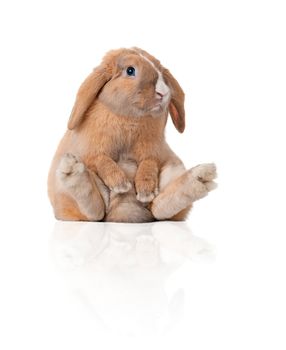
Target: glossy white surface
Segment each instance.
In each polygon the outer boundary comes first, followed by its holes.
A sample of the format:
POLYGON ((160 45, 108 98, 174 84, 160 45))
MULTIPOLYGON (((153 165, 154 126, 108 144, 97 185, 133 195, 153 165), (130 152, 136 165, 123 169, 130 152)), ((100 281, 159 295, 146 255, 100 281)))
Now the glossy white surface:
POLYGON ((233 221, 219 227, 205 223, 200 215, 193 215, 197 226, 203 227, 198 236, 192 231, 190 223, 163 222, 147 224, 120 224, 56 222, 54 226, 32 222, 12 223, 1 239, 1 268, 2 272, 1 303, 2 333, 1 340, 7 349, 16 349, 24 345, 32 349, 95 349, 123 349, 142 348, 157 349, 189 348, 202 349, 217 348, 222 349, 285 348, 285 268, 286 264, 284 231, 262 225, 256 222, 245 224, 233 221), (215 231, 211 231, 211 226, 216 227, 215 231))

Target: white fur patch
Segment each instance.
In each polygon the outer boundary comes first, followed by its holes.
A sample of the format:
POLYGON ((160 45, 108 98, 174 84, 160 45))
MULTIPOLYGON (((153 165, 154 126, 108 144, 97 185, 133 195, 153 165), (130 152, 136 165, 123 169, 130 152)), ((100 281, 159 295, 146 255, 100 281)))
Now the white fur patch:
POLYGON ((177 178, 183 174, 186 170, 183 164, 178 164, 180 165, 169 165, 165 167, 162 171, 160 175, 159 186, 159 190, 160 192, 173 180, 177 178))
POLYGON ((156 67, 153 62, 146 57, 142 54, 139 55, 152 66, 158 74, 158 79, 156 84, 156 88, 155 88, 158 93, 164 96, 167 95, 169 95, 170 91, 169 87, 166 84, 163 78, 162 74, 156 67))
POLYGON ((157 81, 155 89, 157 93, 158 93, 163 96, 168 95, 170 91, 169 87, 168 87, 164 81, 162 74, 159 72, 158 71, 159 76, 157 81))

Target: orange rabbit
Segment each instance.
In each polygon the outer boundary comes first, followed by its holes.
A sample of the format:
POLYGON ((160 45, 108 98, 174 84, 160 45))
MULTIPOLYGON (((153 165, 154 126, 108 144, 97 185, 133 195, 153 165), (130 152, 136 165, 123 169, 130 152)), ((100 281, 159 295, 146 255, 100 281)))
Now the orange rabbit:
POLYGON ((181 220, 185 218, 194 201, 205 196, 216 185, 213 181, 216 175, 215 164, 203 164, 186 171, 182 162, 174 153, 165 141, 164 130, 169 112, 177 130, 182 133, 185 127, 184 94, 180 86, 170 72, 161 65, 159 61, 145 51, 137 48, 109 51, 102 62, 86 79, 80 87, 68 124, 68 129, 59 145, 50 170, 48 183, 49 195, 56 217, 63 220, 73 220, 139 222, 168 219, 181 220))

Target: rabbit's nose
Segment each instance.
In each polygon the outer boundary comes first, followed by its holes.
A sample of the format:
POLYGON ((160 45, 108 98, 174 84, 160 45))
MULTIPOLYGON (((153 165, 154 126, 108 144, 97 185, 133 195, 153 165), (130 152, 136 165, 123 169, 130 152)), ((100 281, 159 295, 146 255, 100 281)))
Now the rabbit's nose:
POLYGON ((165 95, 169 94, 170 90, 169 88, 164 81, 164 80, 161 73, 160 72, 155 88, 156 94, 156 98, 162 100, 165 95))
POLYGON ((156 98, 162 100, 164 96, 164 94, 162 92, 156 91, 156 98))

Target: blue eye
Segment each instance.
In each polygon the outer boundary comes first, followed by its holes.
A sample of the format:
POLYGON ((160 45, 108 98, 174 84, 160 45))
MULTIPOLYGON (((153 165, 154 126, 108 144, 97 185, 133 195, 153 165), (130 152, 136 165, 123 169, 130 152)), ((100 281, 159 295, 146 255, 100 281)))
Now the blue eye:
POLYGON ((136 72, 135 68, 131 66, 129 66, 126 70, 127 75, 130 76, 135 76, 135 72, 136 72))

